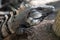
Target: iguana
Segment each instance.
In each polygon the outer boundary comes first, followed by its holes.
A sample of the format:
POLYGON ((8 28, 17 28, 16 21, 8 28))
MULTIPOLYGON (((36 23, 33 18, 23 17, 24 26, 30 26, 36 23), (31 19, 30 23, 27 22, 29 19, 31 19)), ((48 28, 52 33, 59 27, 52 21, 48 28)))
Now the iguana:
MULTIPOLYGON (((40 5, 38 6, 37 4, 36 6, 30 6, 28 7, 29 6, 24 4, 24 2, 21 3, 21 4, 18 4, 19 2, 18 0, 16 0, 16 3, 15 3, 15 0, 12 1, 12 3, 8 5, 8 6, 11 10, 9 10, 10 13, 9 13, 9 15, 5 15, 6 18, 5 22, 3 23, 1 31, 2 31, 2 34, 4 38, 6 37, 9 37, 8 39, 5 39, 5 40, 8 40, 9 39, 9 40, 13 40, 13 39, 15 40, 14 37, 18 36, 16 39, 17 40, 19 38, 20 35, 22 37, 21 34, 24 34, 23 36, 24 37, 24 35, 27 36, 26 31, 28 32, 28 35, 30 35, 28 36, 28 40, 34 37, 31 36, 31 34, 34 36, 35 35, 35 33, 33 33, 35 31, 34 28, 32 27, 32 25, 29 24, 32 24, 33 22, 35 22, 34 24, 36 24, 36 23, 39 22, 40 23, 40 18, 43 18, 41 20, 43 20, 46 16, 48 16, 50 13, 53 13, 54 10, 53 9, 55 8, 51 6, 43 5, 43 6, 42 5, 41 6, 40 5), (30 21, 30 22, 27 22, 27 18, 31 17, 32 18, 32 20, 30 19, 28 21, 30 21), (33 16, 30 16, 28 14, 30 14, 30 11, 33 16), (36 16, 36 14, 39 14, 39 18, 38 15, 36 16), (24 4, 24 5, 21 5, 21 4, 24 4), (46 9, 48 9, 47 11, 46 9), (42 16, 40 16, 42 14, 42 16), (27 17, 28 15, 29 17, 27 17), (36 20, 37 22, 35 22, 36 20), (30 38, 30 36, 32 37, 30 38), (11 38, 11 39, 9 39, 9 38, 11 38), (37 19, 38 19, 38 22, 37 19), (40 12, 42 12, 40 13, 40 12), (35 16, 33 17, 33 16, 35 16), (35 17, 37 17, 35 18, 35 17), (30 23, 30 22, 32 22, 30 23), (22 25, 22 24, 24 24, 22 25), (33 29, 31 30, 31 29, 33 29), (23 31, 25 31, 23 32, 23 31), (14 2, 14 3, 13 3, 14 2), (16 5, 15 5, 16 4, 16 5), (19 6, 19 7, 18 7, 19 6), (26 7, 27 6, 27 7, 26 7), (33 11, 32 10, 33 10, 33 11), (42 10, 42 11, 41 11, 42 10), (32 12, 31 11, 32 11, 32 12), (31 27, 32 27, 32 28, 31 27), (25 33, 25 34, 24 33, 25 33), (30 33, 31 33, 31 34, 30 33), (25 34, 26 34, 26 35, 25 34), (34 35, 33 35, 34 34, 34 35), (12 36, 13 36, 13 37, 12 36), (12 38, 11 38, 12 37, 12 38)), ((36 37, 37 39, 33 39, 36 40, 40 38, 37 38, 37 36, 36 37)), ((6 7, 6 6, 5 6, 6 7)), ((23 39, 23 38, 22 39, 23 39)))

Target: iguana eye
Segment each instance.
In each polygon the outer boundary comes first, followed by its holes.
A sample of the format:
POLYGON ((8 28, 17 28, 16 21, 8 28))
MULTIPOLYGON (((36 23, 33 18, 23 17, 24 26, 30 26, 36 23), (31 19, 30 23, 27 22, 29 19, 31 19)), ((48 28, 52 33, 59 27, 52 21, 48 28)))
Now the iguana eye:
POLYGON ((27 21, 30 25, 34 25, 40 23, 40 17, 42 17, 42 13, 38 11, 34 10, 33 9, 30 13, 29 17, 28 17, 27 21))
POLYGON ((42 15, 42 13, 37 11, 33 12, 30 14, 30 17, 35 18, 40 18, 42 15))
POLYGON ((42 11, 38 11, 37 9, 33 9, 30 11, 30 15, 29 16, 33 18, 40 18, 42 15, 42 11))

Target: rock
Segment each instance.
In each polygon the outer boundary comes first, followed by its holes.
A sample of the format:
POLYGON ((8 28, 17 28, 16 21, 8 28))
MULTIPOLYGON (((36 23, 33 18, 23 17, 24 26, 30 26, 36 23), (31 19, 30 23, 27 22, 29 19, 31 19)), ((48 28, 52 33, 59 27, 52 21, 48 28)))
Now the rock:
POLYGON ((60 36, 60 10, 58 10, 57 14, 53 27, 52 27, 54 31, 57 36, 60 36))

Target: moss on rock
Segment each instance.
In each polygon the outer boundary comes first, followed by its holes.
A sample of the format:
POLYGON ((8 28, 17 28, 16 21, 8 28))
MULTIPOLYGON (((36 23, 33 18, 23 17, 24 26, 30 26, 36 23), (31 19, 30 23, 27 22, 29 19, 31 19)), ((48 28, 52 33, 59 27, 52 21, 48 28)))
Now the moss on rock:
POLYGON ((57 14, 53 27, 53 29, 57 36, 60 36, 60 9, 59 11, 58 9, 57 14))

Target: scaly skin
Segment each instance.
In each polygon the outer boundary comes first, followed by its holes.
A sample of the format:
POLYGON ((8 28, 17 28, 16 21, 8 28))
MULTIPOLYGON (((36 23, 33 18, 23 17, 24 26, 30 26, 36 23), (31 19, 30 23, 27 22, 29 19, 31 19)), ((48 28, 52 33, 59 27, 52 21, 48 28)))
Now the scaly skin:
MULTIPOLYGON (((51 26, 54 22, 51 20, 48 20, 44 21, 39 24, 35 26, 34 25, 32 29, 33 31, 33 36, 31 35, 32 36, 28 35, 30 37, 26 38, 21 36, 22 37, 20 37, 15 34, 13 34, 5 38, 4 40, 58 40, 58 38, 53 34, 51 29, 50 28, 51 26), (32 38, 31 39, 31 37, 32 37, 32 38)), ((30 28, 30 30, 29 29, 27 29, 32 32, 30 28)), ((23 34, 23 36, 24 36, 24 35, 23 34)))

